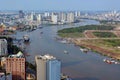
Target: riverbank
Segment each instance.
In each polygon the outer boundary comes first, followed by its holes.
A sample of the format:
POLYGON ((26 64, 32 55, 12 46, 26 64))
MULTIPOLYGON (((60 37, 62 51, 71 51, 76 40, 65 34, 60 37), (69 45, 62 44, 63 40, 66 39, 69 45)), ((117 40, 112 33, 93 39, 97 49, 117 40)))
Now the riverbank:
POLYGON ((114 26, 98 25, 85 25, 87 26, 83 26, 74 28, 69 28, 61 30, 58 31, 58 35, 61 37, 68 39, 68 38, 72 39, 69 41, 72 41, 76 45, 87 48, 94 51, 101 53, 103 55, 107 56, 120 60, 120 37, 119 35, 120 31, 115 31, 114 28, 115 28, 114 26), (82 35, 80 34, 85 35, 81 37, 80 35, 82 35), (75 34, 76 32, 77 34, 77 35, 75 34))
POLYGON ((105 56, 106 56, 117 59, 118 60, 120 60, 120 49, 118 45, 119 45, 120 41, 119 42, 120 39, 114 40, 109 41, 100 39, 92 40, 87 40, 89 39, 84 40, 80 40, 74 39, 73 41, 76 45, 84 47, 97 52, 105 56), (117 42, 118 43, 113 43, 113 42, 117 42))

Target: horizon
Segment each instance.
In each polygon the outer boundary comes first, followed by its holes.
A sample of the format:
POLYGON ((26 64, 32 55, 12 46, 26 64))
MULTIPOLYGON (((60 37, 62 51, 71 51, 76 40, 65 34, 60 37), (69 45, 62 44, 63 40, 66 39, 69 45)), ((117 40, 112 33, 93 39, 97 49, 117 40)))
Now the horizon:
POLYGON ((3 0, 5 1, 1 1, 0 0, 1 4, 0 10, 26 10, 24 11, 32 10, 39 11, 37 10, 42 11, 57 11, 55 10, 60 11, 110 11, 114 10, 119 11, 120 5, 119 6, 120 1, 106 0, 102 0, 98 1, 96 0, 92 0, 89 2, 85 0, 83 1, 84 0, 79 0, 73 1, 75 0, 66 1, 62 0, 58 1, 50 0, 52 1, 44 0, 36 0, 32 1, 34 0, 29 1, 25 0, 21 0, 15 1, 17 0, 11 1, 3 0))

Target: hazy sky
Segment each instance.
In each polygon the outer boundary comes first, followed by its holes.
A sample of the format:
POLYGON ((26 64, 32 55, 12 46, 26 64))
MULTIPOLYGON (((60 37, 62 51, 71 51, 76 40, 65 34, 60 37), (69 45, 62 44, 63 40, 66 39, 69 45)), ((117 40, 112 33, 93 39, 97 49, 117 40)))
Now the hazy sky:
POLYGON ((120 0, 0 0, 0 10, 95 10, 93 11, 98 10, 119 10, 120 8, 120 0))

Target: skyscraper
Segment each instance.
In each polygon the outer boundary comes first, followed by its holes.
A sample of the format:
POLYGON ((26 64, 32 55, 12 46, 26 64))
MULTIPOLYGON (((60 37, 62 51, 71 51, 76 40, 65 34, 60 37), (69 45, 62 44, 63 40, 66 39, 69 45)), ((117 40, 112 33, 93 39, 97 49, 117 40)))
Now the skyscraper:
POLYGON ((76 11, 75 13, 75 17, 80 17, 80 11, 76 11))
POLYGON ((10 55, 6 60, 6 72, 8 73, 12 73, 12 80, 26 80, 25 75, 25 59, 24 55, 20 52, 18 52, 17 55, 10 55))
POLYGON ((60 14, 59 12, 59 21, 65 23, 67 17, 65 12, 61 12, 60 14))
POLYGON ((58 20, 57 14, 56 16, 53 12, 52 14, 51 17, 52 24, 57 24, 58 20))
POLYGON ((71 13, 67 13, 67 22, 70 23, 74 22, 74 13, 70 12, 71 13))
POLYGON ((19 18, 24 18, 25 14, 24 13, 21 9, 19 12, 19 18))
POLYGON ((36 63, 36 65, 37 69, 36 67, 37 73, 37 80, 60 80, 61 78, 61 62, 56 59, 55 57, 49 55, 45 55, 43 56, 37 56, 35 57, 36 63))
POLYGON ((8 52, 7 47, 7 40, 5 39, 0 39, 0 56, 7 55, 8 52))

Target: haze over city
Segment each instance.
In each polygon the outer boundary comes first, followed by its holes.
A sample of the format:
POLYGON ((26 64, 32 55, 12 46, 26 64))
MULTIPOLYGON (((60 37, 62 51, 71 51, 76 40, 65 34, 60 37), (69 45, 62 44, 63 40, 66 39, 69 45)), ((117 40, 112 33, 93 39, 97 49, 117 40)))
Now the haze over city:
POLYGON ((76 10, 82 10, 80 11, 89 10, 95 11, 102 10, 119 10, 120 4, 119 6, 120 1, 118 0, 1 0, 0 3, 1 3, 0 8, 0 10, 42 10, 40 11, 44 10, 48 10, 46 11, 51 10, 73 10, 71 11, 76 10))

